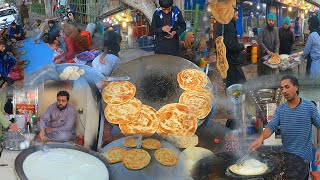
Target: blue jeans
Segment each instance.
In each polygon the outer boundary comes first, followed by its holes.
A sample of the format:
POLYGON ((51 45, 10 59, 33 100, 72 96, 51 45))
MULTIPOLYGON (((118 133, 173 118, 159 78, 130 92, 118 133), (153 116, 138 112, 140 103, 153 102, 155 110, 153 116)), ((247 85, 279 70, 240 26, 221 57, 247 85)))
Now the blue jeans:
POLYGON ((318 166, 316 164, 315 166, 316 159, 315 155, 316 155, 317 148, 313 148, 312 151, 312 160, 311 165, 312 171, 317 171, 318 170, 318 166))

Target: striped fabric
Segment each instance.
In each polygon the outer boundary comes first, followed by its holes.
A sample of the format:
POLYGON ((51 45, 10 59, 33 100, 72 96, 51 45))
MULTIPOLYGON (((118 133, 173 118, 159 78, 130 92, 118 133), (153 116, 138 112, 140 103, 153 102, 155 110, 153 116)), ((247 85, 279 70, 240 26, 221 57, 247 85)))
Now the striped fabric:
POLYGON ((283 147, 285 151, 292 153, 303 158, 309 163, 312 159, 312 144, 311 137, 312 139, 311 128, 311 124, 315 125, 316 128, 320 128, 320 118, 317 110, 315 106, 309 101, 302 99, 300 103, 297 107, 293 108, 289 107, 287 102, 279 106, 274 113, 273 120, 268 123, 267 127, 274 133, 279 125, 281 130, 281 135, 283 147))

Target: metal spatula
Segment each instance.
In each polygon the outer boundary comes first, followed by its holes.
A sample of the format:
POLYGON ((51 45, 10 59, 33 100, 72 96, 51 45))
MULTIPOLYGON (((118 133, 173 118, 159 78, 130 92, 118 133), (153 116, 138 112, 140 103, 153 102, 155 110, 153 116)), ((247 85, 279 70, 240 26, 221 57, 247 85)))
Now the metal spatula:
POLYGON ((126 81, 130 80, 130 77, 129 76, 117 77, 113 77, 109 76, 111 77, 105 77, 104 80, 107 81, 126 81))
POLYGON ((245 154, 239 159, 236 161, 236 163, 238 166, 242 166, 249 156, 252 151, 251 149, 250 151, 245 154))

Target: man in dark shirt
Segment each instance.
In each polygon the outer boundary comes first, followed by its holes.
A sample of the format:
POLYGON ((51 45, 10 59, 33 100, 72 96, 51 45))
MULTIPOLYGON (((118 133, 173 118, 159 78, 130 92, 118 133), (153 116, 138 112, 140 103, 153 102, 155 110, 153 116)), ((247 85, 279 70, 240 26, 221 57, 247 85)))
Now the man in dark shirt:
POLYGON ((173 6, 173 0, 159 0, 160 8, 157 8, 153 15, 151 26, 151 33, 156 36, 155 41, 156 48, 155 49, 155 54, 164 54, 173 55, 177 56, 179 52, 179 37, 186 29, 186 24, 182 15, 181 11, 175 6, 173 6))
POLYGON ((13 108, 12 99, 10 98, 8 98, 6 103, 4 107, 4 111, 8 114, 13 114, 13 108))
POLYGON ((17 40, 21 40, 25 39, 26 33, 20 25, 17 25, 14 21, 13 23, 12 21, 11 26, 9 30, 9 37, 12 38, 16 39, 17 40))
POLYGON ((279 29, 279 34, 280 44, 279 53, 282 54, 288 54, 288 55, 292 52, 292 48, 294 43, 294 38, 293 33, 290 29, 290 22, 291 22, 289 17, 285 17, 283 21, 284 22, 283 26, 279 29))

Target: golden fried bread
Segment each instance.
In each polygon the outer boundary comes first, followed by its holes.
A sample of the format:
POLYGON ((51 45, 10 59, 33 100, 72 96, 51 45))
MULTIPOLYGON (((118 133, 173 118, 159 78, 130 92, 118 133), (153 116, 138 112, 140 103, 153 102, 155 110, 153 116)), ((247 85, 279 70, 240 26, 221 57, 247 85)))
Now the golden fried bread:
POLYGON ((204 119, 210 112, 212 108, 211 98, 207 95, 209 94, 199 91, 186 91, 182 93, 179 99, 179 103, 187 105, 191 108, 199 120, 200 119, 204 119))
POLYGON ((268 63, 274 65, 280 64, 281 60, 279 55, 275 54, 276 55, 272 55, 268 60, 268 63))
POLYGON ((128 81, 116 81, 114 82, 110 82, 102 91, 102 96, 104 101, 109 104, 121 104, 125 103, 130 100, 134 97, 136 92, 136 88, 135 85, 134 85, 128 81))
POLYGON ((234 16, 234 9, 236 6, 236 0, 228 0, 224 1, 216 0, 212 0, 211 3, 211 10, 214 17, 220 24, 227 24, 231 21, 234 16))
POLYGON ((142 105, 139 117, 134 121, 130 122, 126 124, 120 124, 119 126, 122 133, 127 136, 132 135, 138 134, 147 135, 151 135, 155 133, 158 128, 159 124, 159 116, 157 112, 154 108, 151 107, 146 105, 142 105))
POLYGON ((195 133, 197 126, 197 119, 194 112, 192 112, 191 108, 188 106, 183 104, 177 103, 171 103, 173 104, 168 104, 160 108, 158 112, 159 114, 159 127, 157 131, 158 134, 174 135, 187 136, 191 136, 195 133))
POLYGON ((148 152, 144 150, 140 149, 131 149, 133 150, 126 151, 122 159, 122 162, 125 167, 132 170, 138 170, 143 168, 147 166, 150 162, 151 158, 148 152))
POLYGON ((206 74, 202 71, 195 69, 187 69, 180 71, 177 75, 177 80, 179 84, 180 87, 185 90, 191 90, 205 87, 207 84, 207 78, 206 74))
POLYGON ((228 62, 226 56, 226 47, 223 42, 224 40, 223 36, 218 36, 215 41, 216 45, 216 49, 217 57, 216 55, 217 63, 217 68, 219 71, 222 78, 225 79, 227 76, 227 72, 229 68, 228 62))
POLYGON ((142 146, 144 149, 148 149, 152 150, 159 149, 161 146, 161 142, 155 139, 149 138, 148 139, 144 139, 142 142, 142 146))
POLYGON ((161 148, 157 150, 156 149, 155 155, 155 159, 161 164, 167 166, 172 166, 178 163, 178 155, 174 151, 167 148, 161 148))
POLYGON ((106 118, 108 122, 115 124, 124 124, 129 123, 135 121, 139 116, 142 104, 141 101, 135 98, 134 98, 123 104, 113 105, 115 104, 108 104, 105 109, 104 112, 106 118))
POLYGON ((116 163, 121 161, 123 156, 126 151, 124 148, 118 146, 114 146, 116 147, 113 147, 107 150, 104 155, 109 161, 111 163, 116 163))
POLYGON ((132 138, 127 138, 123 141, 123 145, 126 147, 132 148, 137 146, 136 141, 137 143, 138 138, 136 137, 130 137, 132 138))

